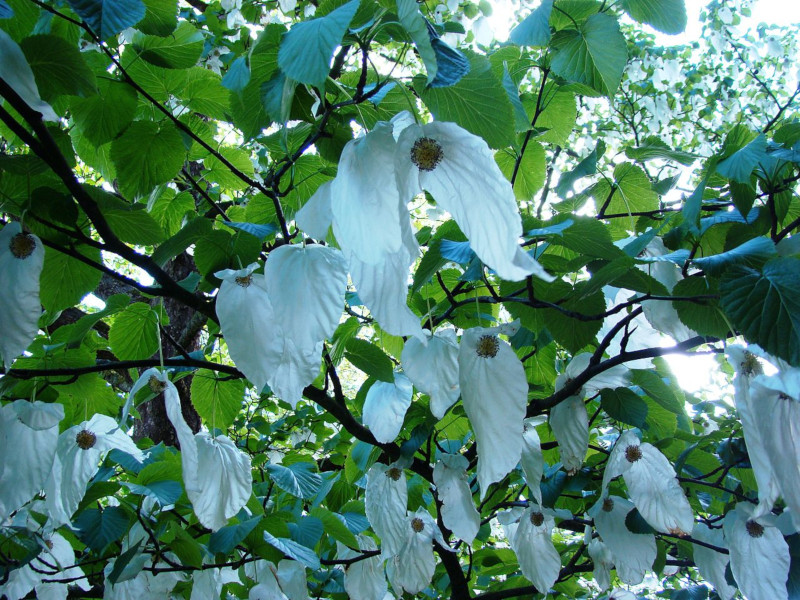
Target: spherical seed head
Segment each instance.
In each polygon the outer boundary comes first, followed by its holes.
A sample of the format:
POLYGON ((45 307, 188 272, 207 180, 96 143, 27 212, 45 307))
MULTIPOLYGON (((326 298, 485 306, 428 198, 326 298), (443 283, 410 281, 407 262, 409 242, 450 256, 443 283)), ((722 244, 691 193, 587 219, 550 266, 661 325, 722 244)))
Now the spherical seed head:
POLYGON ((791 400, 791 398, 790 396, 786 394, 781 392, 778 397, 779 397, 780 400, 785 401, 791 400))
POLYGON ((745 352, 744 359, 740 365, 742 373, 747 376, 755 376, 763 373, 763 368, 757 357, 752 352, 745 352))
POLYGON ((444 155, 442 147, 436 140, 426 137, 421 137, 415 141, 411 149, 410 154, 411 161, 422 171, 433 171, 441 161, 444 155))
POLYGON ((392 467, 386 471, 386 476, 390 478, 395 481, 399 480, 402 474, 402 470, 396 467, 392 467))
POLYGON ((642 458, 642 453, 640 447, 636 445, 631 445, 626 448, 625 452, 625 456, 628 461, 632 463, 637 461, 642 458))
POLYGON ((36 241, 34 237, 28 234, 20 233, 13 236, 9 244, 9 248, 13 256, 19 259, 26 259, 32 254, 36 247, 36 241))
POLYGON ((753 520, 748 520, 746 523, 746 528, 749 535, 754 538, 758 538, 762 536, 764 532, 764 527, 760 524, 753 520))
POLYGON ((52 550, 54 547, 54 545, 52 541, 51 540, 47 540, 46 539, 45 544, 49 550, 52 550))
POLYGON ((499 339, 493 335, 484 335, 479 338, 476 349, 476 352, 479 357, 486 358, 492 358, 496 356, 499 350, 499 339))
POLYGON ((148 385, 153 394, 157 394, 162 393, 166 388, 166 382, 159 380, 155 375, 151 375, 148 381, 148 385))
POLYGON ((411 522, 411 527, 414 532, 419 533, 423 531, 424 527, 424 523, 421 518, 415 517, 411 522))
POLYGON ((532 512, 530 516, 530 520, 533 525, 537 527, 541 526, 544 522, 544 516, 542 512, 535 511, 537 512, 532 512))
POLYGON ((236 277, 235 280, 236 284, 237 284, 242 287, 249 287, 252 281, 252 276, 251 274, 243 277, 236 277))
POLYGON ((605 512, 610 512, 613 510, 614 506, 614 501, 610 498, 605 498, 603 501, 602 506, 602 510, 605 512))
POLYGON ((88 430, 84 429, 79 432, 76 436, 76 443, 82 450, 87 450, 93 447, 96 443, 96 435, 88 430))

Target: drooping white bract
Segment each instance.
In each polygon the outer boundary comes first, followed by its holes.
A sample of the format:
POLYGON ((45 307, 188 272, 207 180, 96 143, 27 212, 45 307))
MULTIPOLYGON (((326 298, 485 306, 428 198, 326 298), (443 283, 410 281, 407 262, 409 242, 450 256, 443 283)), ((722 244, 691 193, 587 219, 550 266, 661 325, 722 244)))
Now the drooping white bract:
POLYGON ((216 312, 219 319, 222 333, 225 338, 229 353, 236 366, 259 391, 263 389, 272 373, 269 357, 282 352, 282 345, 279 341, 280 335, 273 331, 267 331, 267 327, 273 327, 278 323, 270 301, 264 276, 253 272, 258 268, 258 263, 252 263, 246 269, 235 270, 227 269, 214 274, 222 281, 216 300, 216 312))
POLYGON ((281 561, 277 566, 267 560, 260 560, 245 566, 245 575, 255 581, 256 585, 252 587, 248 596, 249 600, 308 600, 307 582, 305 572, 305 567, 297 561, 285 559, 281 561))
POLYGON ((0 407, 0 523, 33 498, 43 489, 52 467, 59 435, 59 423, 64 417, 64 407, 60 404, 50 404, 38 401, 18 400, 0 407))
POLYGON ((535 585, 539 593, 546 594, 558 578, 561 566, 561 558, 552 541, 552 530, 555 524, 553 517, 543 511, 540 506, 532 504, 523 513, 510 541, 512 547, 517 556, 523 575, 535 585))
MULTIPOLYGON (((629 385, 630 381, 630 369, 624 365, 617 365, 598 374, 593 377, 582 386, 579 395, 584 398, 592 397, 603 389, 614 389, 618 387, 625 387, 629 385)), ((562 385, 567 381, 575 378, 582 373, 589 367, 592 356, 592 353, 582 353, 577 355, 570 361, 565 370, 566 379, 562 385)), ((556 386, 558 390, 558 382, 556 386)))
POLYGON ((659 531, 683 536, 691 532, 694 522, 693 512, 677 479, 674 469, 665 456, 656 448, 648 443, 642 443, 632 431, 627 431, 620 436, 610 455, 603 477, 603 489, 606 490, 609 482, 617 476, 622 475, 628 488, 629 495, 644 519, 653 527, 659 531))
POLYGON ((2 59, 0 63, 0 77, 34 110, 42 114, 42 119, 50 121, 57 121, 58 117, 50 105, 41 99, 32 71, 19 45, 4 31, 0 29, 0 55, 2 59))
MULTIPOLYGON (((22 233, 19 222, 10 222, 0 232, 0 279, 3 283, 0 287, 0 352, 6 369, 10 368, 16 357, 23 353, 34 339, 38 331, 38 320, 41 314, 41 306, 39 294, 39 279, 43 266, 44 248, 39 238, 35 235, 22 233)), ((5 63, 6 55, 0 50, 1 62, 5 63)), ((2 35, 8 35, 0 31, 0 48, 2 48, 2 35)))
POLYGON ((754 518, 752 507, 740 502, 724 519, 724 533, 730 552, 730 564, 733 575, 744 596, 750 600, 788 600, 787 583, 791 559, 789 548, 780 531, 770 523, 770 515, 754 518))
POLYGON ((43 546, 40 554, 29 563, 19 568, 10 570, 8 574, 8 580, 0 586, 0 595, 10 600, 19 600, 35 590, 35 597, 44 600, 65 600, 68 596, 68 587, 67 583, 47 582, 43 580, 55 578, 69 580, 71 585, 77 585, 86 592, 92 588, 87 579, 83 577, 84 573, 81 568, 75 566, 75 553, 71 545, 64 537, 57 533, 53 533, 43 546), (57 577, 50 575, 54 570, 58 570, 57 577))
POLYGON ((465 457, 459 454, 442 454, 436 463, 433 472, 433 479, 441 505, 441 515, 443 524, 458 537, 469 545, 474 539, 480 527, 480 515, 473 502, 468 480, 467 470, 469 462, 465 457))
POLYGON ((331 192, 330 187, 333 181, 326 181, 319 186, 316 191, 311 197, 295 215, 295 220, 298 227, 308 235, 318 240, 325 240, 333 220, 333 216, 331 204, 331 192))
MULTIPOLYGON (((143 570, 138 573, 134 578, 112 584, 108 579, 114 567, 114 561, 109 561, 104 570, 105 579, 103 600, 163 600, 170 597, 170 593, 183 578, 181 573, 167 570, 155 573, 143 570)), ((153 566, 167 569, 171 566, 165 562, 160 562, 153 566)))
POLYGON ((771 376, 759 375, 753 379, 750 387, 751 405, 757 412, 757 423, 765 452, 771 464, 780 494, 790 510, 795 528, 800 530, 800 368, 788 368, 771 376))
POLYGON ((112 418, 105 415, 95 414, 89 421, 85 421, 66 430, 59 436, 51 471, 45 485, 47 511, 53 528, 70 522, 72 515, 78 507, 85 493, 87 484, 99 469, 99 463, 111 449, 116 449, 126 453, 141 463, 144 457, 142 452, 128 435, 120 429, 118 423, 112 418))
MULTIPOLYGON (((622 340, 626 341, 625 350, 629 352, 652 347, 659 347, 663 342, 663 336, 651 326, 643 314, 639 314, 628 322, 627 326, 615 335, 608 346, 606 351, 609 356, 616 356, 622 352, 622 340), (628 335, 624 336, 627 329, 628 335)), ((608 309, 612 308, 631 299, 637 293, 630 290, 607 287, 604 290, 608 309)), ((628 312, 620 311, 606 317, 597 336, 598 339, 603 339, 622 319, 628 317, 628 312)), ((652 358, 643 358, 625 362, 630 369, 648 368, 652 367, 652 358)))
POLYGON ((539 436, 535 426, 541 421, 538 417, 533 417, 525 419, 523 427, 523 445, 520 463, 527 483, 530 495, 541 505, 542 501, 542 497, 540 484, 544 471, 544 460, 539 436))
POLYGON ((394 576, 396 581, 403 589, 412 594, 418 594, 430 584, 435 568, 435 560, 432 543, 434 539, 445 548, 449 549, 443 538, 439 529, 432 517, 423 507, 408 515, 405 522, 405 540, 394 562, 395 571, 394 576))
POLYGON ((404 345, 401 359, 404 371, 417 389, 430 396, 430 406, 432 414, 440 420, 449 408, 457 401, 460 394, 458 362, 458 343, 454 328, 442 328, 432 334, 425 330, 428 341, 427 346, 417 338, 409 338, 404 345))
POLYGON ((290 600, 309 600, 307 580, 304 565, 297 561, 285 559, 278 562, 278 567, 277 578, 282 590, 290 600))
POLYGON ((344 296, 347 284, 347 271, 344 258, 339 250, 319 245, 283 245, 272 251, 266 263, 264 277, 273 312, 278 318, 279 327, 271 335, 278 337, 275 343, 268 346, 268 382, 275 395, 295 406, 302 396, 303 389, 315 379, 319 371, 323 341, 335 332, 344 304, 344 296))
POLYGON ((408 200, 425 190, 432 194, 438 205, 449 212, 469 240, 471 248, 486 265, 495 270, 501 278, 512 281, 520 281, 532 274, 548 281, 554 280, 537 262, 519 246, 519 240, 522 234, 522 223, 512 187, 495 162, 493 154, 484 140, 449 122, 434 122, 424 125, 411 124, 398 137, 394 161, 399 189, 403 199, 408 200))
POLYGON ((634 506, 629 500, 616 496, 608 496, 599 500, 589 511, 594 521, 595 529, 610 552, 613 562, 616 567, 618 577, 628 585, 637 585, 641 583, 646 573, 651 569, 657 554, 656 540, 654 534, 642 534, 630 532, 625 523, 625 519, 634 506))
POLYGON ((477 468, 478 479, 483 499, 490 484, 500 480, 516 466, 521 457, 523 442, 522 436, 527 400, 528 385, 523 365, 509 344, 497 336, 507 331, 506 325, 492 328, 472 328, 464 332, 459 349, 459 382, 465 411, 475 434, 479 456, 477 468))
MULTIPOLYGON (((734 399, 742 427, 746 447, 758 489, 759 502, 757 516, 768 513, 771 509, 779 495, 779 479, 774 471, 773 463, 768 453, 760 424, 761 420, 769 420, 771 416, 764 407, 755 404, 751 389, 753 380, 764 372, 757 356, 738 345, 729 345, 726 350, 726 358, 735 369, 734 386, 734 399)), ((768 431, 767 436, 779 435, 777 431, 768 431)))
POLYGON ((182 472, 184 487, 199 521, 206 527, 215 531, 226 525, 228 520, 239 512, 250 498, 252 491, 252 478, 250 456, 239 450, 227 436, 221 435, 213 438, 206 432, 193 433, 182 415, 179 395, 176 387, 164 374, 155 369, 149 369, 142 374, 139 381, 146 379, 152 387, 156 385, 151 378, 161 383, 167 415, 176 432, 181 449, 182 472))
POLYGON ((620 588, 616 588, 608 595, 608 600, 638 600, 638 597, 632 592, 628 590, 620 588))
POLYGON ((208 568, 195 571, 192 575, 193 585, 190 600, 218 600, 221 595, 223 585, 233 582, 240 583, 240 580, 236 571, 229 567, 224 568, 208 568))
POLYGON ((395 465, 391 466, 380 463, 376 463, 368 470, 365 497, 365 512, 372 528, 381 540, 381 550, 384 558, 395 556, 399 551, 405 541, 406 529, 406 519, 408 496, 406 478, 403 469, 395 465))
MULTIPOLYGON (((351 600, 367 600, 382 599, 386 595, 388 588, 383 566, 384 561, 380 554, 352 563, 345 568, 344 583, 344 588, 351 600)), ((366 552, 378 550, 374 540, 368 536, 361 534, 357 536, 360 550, 366 552)), ((341 546, 337 556, 342 559, 348 559, 358 556, 357 552, 341 546)))
MULTIPOLYGON (((703 578, 712 584, 722 600, 729 600, 736 594, 737 588, 728 584, 725 573, 730 560, 728 554, 724 554, 715 550, 698 544, 693 544, 693 557, 695 564, 703 578)), ((694 539, 722 548, 727 549, 728 545, 724 537, 722 528, 710 529, 705 523, 696 523, 691 534, 694 539)))
MULTIPOLYGON (((573 395, 551 408, 548 422, 558 443, 559 455, 565 470, 571 475, 575 474, 580 468, 588 451, 589 441, 589 423, 588 414, 583 400, 580 395, 573 395)), ((564 374, 558 376, 556 383, 556 390, 563 386, 564 374)))
POLYGON ((590 541, 587 548, 587 552, 592 560, 594 566, 593 573, 594 578, 601 591, 604 591, 610 587, 610 572, 614 567, 613 558, 609 549, 600 539, 596 538, 590 541))
POLYGON ((389 443, 394 441, 402 428, 406 413, 411 404, 413 392, 413 387, 410 380, 402 372, 395 372, 393 383, 380 381, 373 384, 368 391, 364 405, 362 415, 363 422, 370 430, 378 441, 382 443, 389 443))

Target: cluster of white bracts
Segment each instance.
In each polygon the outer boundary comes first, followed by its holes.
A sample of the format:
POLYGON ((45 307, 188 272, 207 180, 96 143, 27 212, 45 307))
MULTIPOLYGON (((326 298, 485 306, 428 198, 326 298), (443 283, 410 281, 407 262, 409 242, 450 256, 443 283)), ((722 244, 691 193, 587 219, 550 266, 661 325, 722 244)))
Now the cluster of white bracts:
POLYGON ((553 511, 541 507, 538 503, 531 502, 527 509, 516 508, 498 513, 498 519, 510 544, 516 555, 523 575, 535 585, 539 593, 546 594, 558 578, 561 566, 561 558, 552 541, 552 531, 555 524, 553 511))
POLYGON ((407 203, 424 190, 432 194, 438 205, 449 212, 469 239, 472 248, 480 259, 505 279, 517 281, 533 274, 546 279, 551 279, 536 261, 520 248, 521 219, 511 186, 500 171, 486 142, 453 123, 416 124, 405 111, 389 122, 379 122, 371 132, 348 143, 343 150, 335 179, 321 187, 296 216, 297 225, 312 237, 324 240, 331 225, 348 263, 350 273, 361 300, 384 329, 391 334, 415 336, 424 340, 419 320, 406 305, 409 269, 419 254, 419 246, 413 234, 407 203))
POLYGON ((302 396, 303 389, 318 376, 324 340, 333 334, 341 316, 347 282, 345 262, 341 252, 333 248, 316 245, 284 245, 272 251, 266 263, 264 275, 253 272, 259 265, 253 264, 242 270, 225 270, 215 273, 223 282, 217 295, 216 310, 231 357, 236 365, 259 390, 268 384, 275 395, 295 406, 302 396))

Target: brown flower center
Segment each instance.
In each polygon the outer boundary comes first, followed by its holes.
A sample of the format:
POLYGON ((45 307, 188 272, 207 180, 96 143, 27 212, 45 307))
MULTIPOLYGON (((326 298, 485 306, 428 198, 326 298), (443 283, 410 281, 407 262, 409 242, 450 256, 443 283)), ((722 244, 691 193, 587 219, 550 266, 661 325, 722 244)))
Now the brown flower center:
POLYGON ((784 393, 779 393, 779 396, 778 396, 780 400, 785 401, 791 400, 791 397, 784 393))
POLYGON ((625 456, 628 461, 632 463, 637 461, 642 458, 642 453, 640 447, 636 445, 631 445, 626 448, 625 452, 625 456))
POLYGON ((157 394, 162 393, 166 388, 166 382, 159 380, 155 375, 151 375, 148 381, 148 385, 153 394, 157 394))
POLYGON ((392 467, 386 471, 386 476, 390 478, 395 481, 399 480, 402 474, 402 470, 396 467, 392 467))
POLYGON ((88 430, 84 429, 79 432, 76 436, 76 443, 78 447, 84 450, 87 450, 93 447, 96 443, 96 435, 88 430))
POLYGON ((235 280, 236 284, 237 284, 242 287, 249 287, 252 281, 252 274, 241 277, 236 277, 235 280))
POLYGON ((742 362, 740 366, 742 373, 747 376, 755 376, 763 373, 763 369, 757 357, 752 352, 745 352, 744 360, 742 362))
POLYGON ((477 343, 476 352, 479 357, 486 358, 492 358, 497 355, 499 348, 499 340, 496 336, 490 335, 485 335, 480 337, 477 343))
POLYGON ((749 535, 754 538, 758 538, 762 536, 764 532, 764 527, 760 524, 752 520, 748 520, 746 523, 746 529, 749 535))
POLYGON ((12 236, 9 246, 11 252, 17 259, 26 259, 32 254, 36 247, 36 241, 33 236, 24 233, 20 233, 12 236))
POLYGON ((411 522, 412 529, 415 533, 419 533, 423 531, 424 527, 424 523, 422 519, 415 517, 411 522))
POLYGON ((603 500, 602 509, 605 512, 612 512, 614 508, 614 502, 611 498, 607 498, 603 500))
POLYGON ((536 511, 538 512, 532 512, 530 516, 530 520, 533 525, 537 527, 541 526, 544 522, 544 517, 543 513, 536 511))
POLYGON ((416 140, 411 149, 410 154, 411 160, 421 171, 433 171, 441 161, 444 155, 442 147, 436 140, 427 137, 423 137, 416 140))

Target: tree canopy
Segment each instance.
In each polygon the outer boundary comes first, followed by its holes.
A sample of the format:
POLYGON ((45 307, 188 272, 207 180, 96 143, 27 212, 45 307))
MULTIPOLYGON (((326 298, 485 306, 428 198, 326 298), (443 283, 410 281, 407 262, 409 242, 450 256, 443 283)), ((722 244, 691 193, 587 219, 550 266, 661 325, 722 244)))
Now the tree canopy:
POLYGON ((547 0, 518 7, 507 42, 491 31, 492 2, 382 0, 0 0, 0 597, 220 599, 556 598, 787 599, 800 596, 800 324, 800 140, 797 26, 743 26, 751 11, 747 0, 711 0, 701 12, 702 37, 688 44, 663 45, 688 27, 684 0, 547 0), (714 385, 687 392, 667 358, 689 356, 700 369, 712 364, 714 385))

